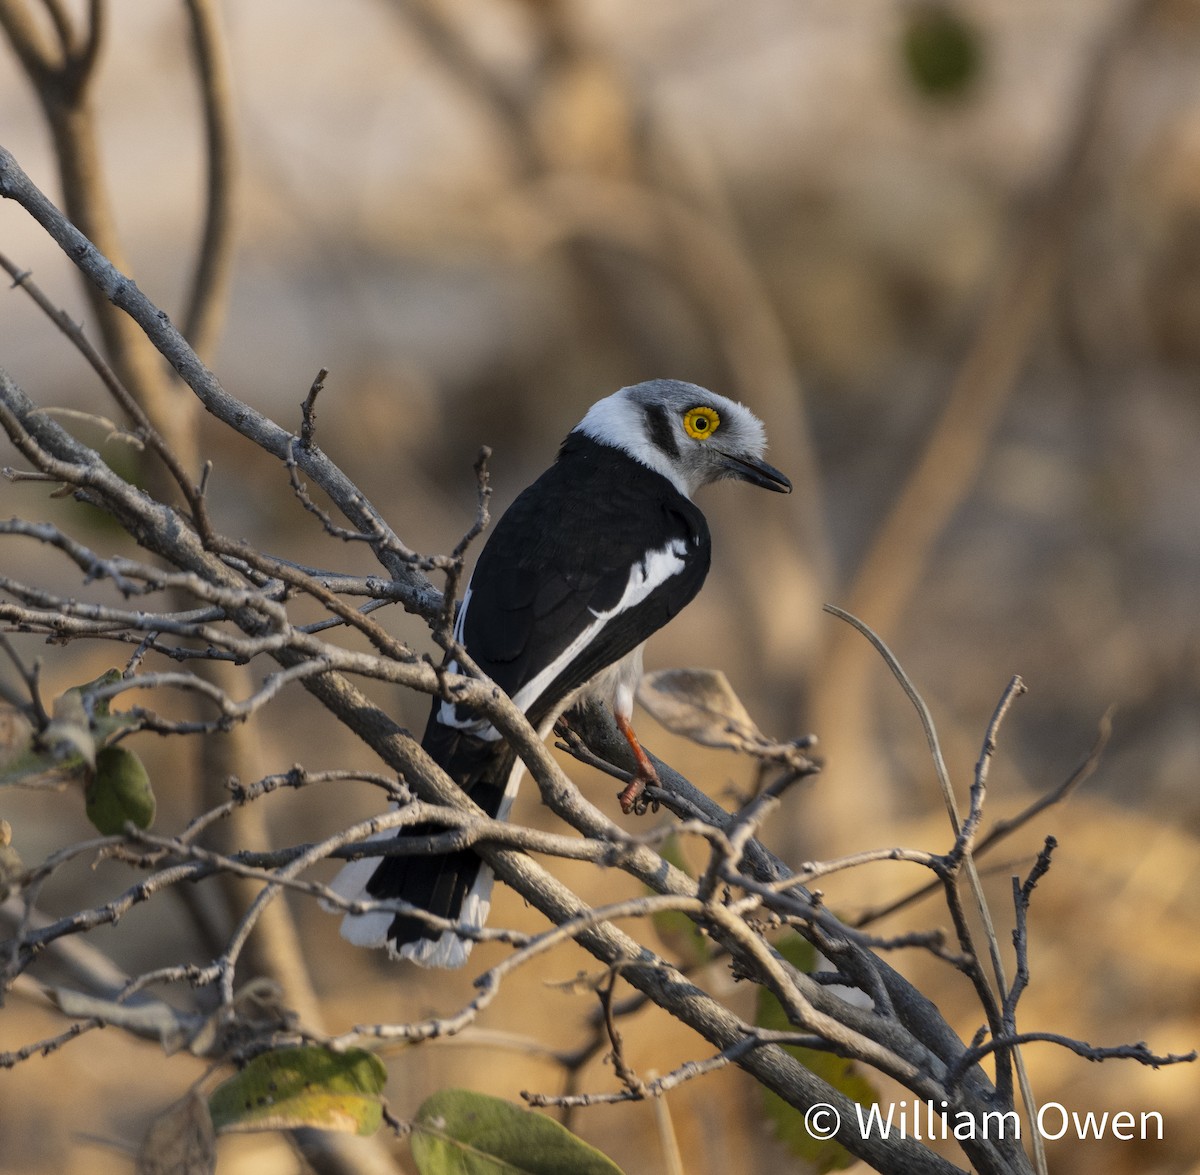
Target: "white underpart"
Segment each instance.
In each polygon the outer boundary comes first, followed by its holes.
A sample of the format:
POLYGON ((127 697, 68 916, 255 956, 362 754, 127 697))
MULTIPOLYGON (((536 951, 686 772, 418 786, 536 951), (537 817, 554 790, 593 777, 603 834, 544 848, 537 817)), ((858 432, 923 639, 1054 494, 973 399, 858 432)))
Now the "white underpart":
POLYGON ((570 699, 564 709, 568 709, 582 696, 592 696, 610 704, 615 715, 628 721, 632 717, 635 694, 644 672, 643 659, 644 642, 623 658, 598 674, 570 699))
MULTIPOLYGON (((392 957, 406 958, 424 967, 458 968, 467 962, 474 941, 447 929, 434 940, 427 939, 406 943, 398 949, 385 937, 393 914, 360 915, 358 920, 375 919, 370 928, 372 941, 363 941, 347 932, 353 916, 347 916, 343 923, 342 935, 358 945, 377 947, 387 946, 392 957)), ((636 689, 643 675, 644 643, 575 691, 543 722, 538 732, 543 739, 548 735, 559 715, 584 695, 594 696, 610 703, 615 713, 626 719, 631 718, 636 689)), ((495 874, 482 860, 476 878, 464 899, 458 920, 461 926, 477 929, 486 925, 495 874)), ((518 758, 510 771, 496 818, 507 819, 525 772, 525 764, 518 758)), ((361 882, 364 887, 376 862, 369 862, 372 866, 361 882)))
MULTIPOLYGON (((664 548, 648 553, 644 560, 634 567, 621 598, 610 611, 592 612, 596 618, 555 662, 519 691, 512 700, 525 712, 577 653, 586 647, 612 617, 646 599, 649 594, 683 569, 686 543, 675 539, 664 548)), ((609 701, 618 716, 630 719, 637 687, 643 675, 644 642, 621 659, 607 667, 565 699, 543 721, 537 734, 544 739, 561 713, 585 693, 609 701)), ((436 939, 403 944, 398 951, 389 943, 390 953, 428 967, 459 967, 466 963, 474 941, 446 930, 436 939)), ((483 928, 489 912, 494 875, 487 863, 481 863, 477 877, 464 900, 458 923, 471 928, 483 928)), ((518 758, 510 772, 496 819, 507 819, 525 771, 524 765, 518 758)), ((366 945, 385 945, 387 925, 380 941, 366 945)), ((489 726, 491 737, 500 736, 489 726)))
MULTIPOLYGON (((619 661, 606 668, 566 698, 542 723, 538 730, 539 738, 547 737, 559 716, 583 696, 594 696, 610 703, 615 713, 628 720, 631 716, 637 687, 643 675, 644 642, 619 661)), ((407 958, 425 967, 456 968, 466 963, 475 941, 446 930, 436 939, 404 944, 399 950, 386 940, 387 923, 383 925, 381 936, 376 941, 358 944, 370 946, 387 946, 392 957, 407 958)), ((476 879, 464 899, 458 922, 465 927, 480 929, 486 924, 495 874, 482 860, 476 879)), ((517 758, 509 774, 496 819, 507 820, 525 772, 525 764, 517 758)))

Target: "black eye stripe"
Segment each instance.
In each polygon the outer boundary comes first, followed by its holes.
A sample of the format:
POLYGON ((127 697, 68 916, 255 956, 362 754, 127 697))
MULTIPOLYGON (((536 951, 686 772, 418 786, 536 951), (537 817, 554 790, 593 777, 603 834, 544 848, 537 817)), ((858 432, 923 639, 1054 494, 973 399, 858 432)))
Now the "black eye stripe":
POLYGON ((648 437, 668 458, 678 461, 680 454, 667 411, 660 405, 651 404, 645 408, 645 416, 648 437))

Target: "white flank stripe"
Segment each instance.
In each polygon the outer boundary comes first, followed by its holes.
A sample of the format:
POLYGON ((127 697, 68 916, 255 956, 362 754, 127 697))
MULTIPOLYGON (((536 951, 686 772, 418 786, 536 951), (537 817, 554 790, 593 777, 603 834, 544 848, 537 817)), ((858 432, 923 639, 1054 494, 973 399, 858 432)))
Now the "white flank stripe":
MULTIPOLYGON (((449 701, 443 701, 438 708, 438 722, 442 725, 457 729, 469 731, 480 738, 491 739, 498 737, 497 733, 490 726, 476 718, 460 719, 457 715, 455 704, 449 701)), ((471 581, 468 581, 458 612, 453 631, 454 638, 459 644, 463 644, 466 614, 472 595, 471 581)), ((447 670, 454 675, 459 672, 459 664, 452 659, 447 665, 447 670)))
POLYGON ((687 547, 683 540, 675 539, 662 548, 648 552, 641 561, 633 566, 622 596, 612 608, 606 611, 591 610, 595 620, 582 631, 554 661, 523 686, 512 699, 524 713, 563 670, 595 639, 611 618, 638 605, 672 577, 682 572, 686 563, 687 547))

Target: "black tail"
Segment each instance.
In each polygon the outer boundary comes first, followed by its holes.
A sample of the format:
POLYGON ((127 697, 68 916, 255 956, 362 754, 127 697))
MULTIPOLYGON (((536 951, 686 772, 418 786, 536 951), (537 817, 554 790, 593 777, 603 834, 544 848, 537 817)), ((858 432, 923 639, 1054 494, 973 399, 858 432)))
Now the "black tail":
MULTIPOLYGON (((473 850, 467 849, 441 855, 387 856, 372 869, 372 857, 348 864, 332 885, 345 898, 401 899, 445 919, 481 928, 487 916, 493 874, 473 850)), ((512 752, 503 741, 480 739, 436 721, 436 707, 422 741, 424 748, 489 816, 500 814, 510 787, 515 791, 515 773, 521 769, 512 752)), ((416 916, 380 914, 346 915, 341 934, 359 945, 386 946, 391 954, 429 966, 461 966, 466 960, 474 940, 432 927, 416 916)), ((405 838, 426 836, 443 831, 443 826, 426 821, 399 834, 405 838)), ((395 834, 387 834, 379 839, 394 842, 395 834)))

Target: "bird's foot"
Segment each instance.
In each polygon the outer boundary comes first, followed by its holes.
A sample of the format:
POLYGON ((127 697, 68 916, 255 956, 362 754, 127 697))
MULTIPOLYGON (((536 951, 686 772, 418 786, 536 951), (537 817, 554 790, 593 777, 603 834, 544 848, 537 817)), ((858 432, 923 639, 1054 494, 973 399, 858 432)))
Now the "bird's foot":
POLYGON ((644 815, 649 807, 656 811, 658 807, 657 801, 649 799, 644 793, 648 786, 659 786, 659 780, 653 765, 647 762, 648 771, 644 772, 639 764, 639 770, 618 794, 618 801, 624 814, 644 815))
POLYGON ((617 713, 615 717, 617 726, 627 741, 634 756, 636 768, 633 778, 618 795, 618 801, 624 814, 643 815, 649 806, 657 810, 657 802, 647 800, 643 794, 647 786, 659 786, 659 779, 653 763, 641 745, 627 716, 617 713))

